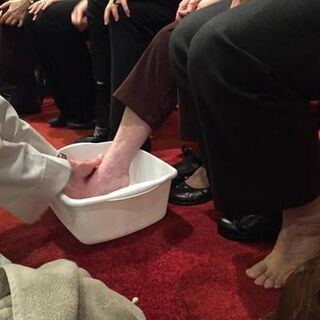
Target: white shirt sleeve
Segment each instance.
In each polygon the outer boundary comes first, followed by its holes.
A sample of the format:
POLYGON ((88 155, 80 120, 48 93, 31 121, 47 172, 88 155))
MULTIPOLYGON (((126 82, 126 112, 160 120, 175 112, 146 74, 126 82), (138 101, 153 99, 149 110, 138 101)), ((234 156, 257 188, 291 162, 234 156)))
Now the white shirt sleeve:
POLYGON ((31 223, 38 219, 43 212, 49 205, 52 199, 63 190, 70 177, 71 169, 69 161, 56 157, 57 152, 55 148, 51 145, 43 138, 31 127, 25 122, 19 119, 13 108, 0 95, 0 206, 5 208, 27 223, 31 223))

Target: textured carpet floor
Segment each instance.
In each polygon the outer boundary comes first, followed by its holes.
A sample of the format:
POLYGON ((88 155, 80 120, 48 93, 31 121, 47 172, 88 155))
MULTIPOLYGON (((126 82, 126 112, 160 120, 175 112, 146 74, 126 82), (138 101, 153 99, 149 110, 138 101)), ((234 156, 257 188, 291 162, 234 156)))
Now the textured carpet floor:
MULTIPOLYGON (((169 206, 167 214, 163 220, 148 228, 129 236, 110 242, 92 246, 87 246, 80 243, 72 236, 49 209, 40 221, 31 226, 23 224, 0 208, 0 252, 16 263, 34 267, 54 259, 65 258, 73 260, 86 269, 95 277, 103 281, 110 287, 130 298, 138 296, 140 300, 140 305, 149 320, 257 320, 275 307, 279 292, 274 290, 266 290, 255 286, 244 274, 244 269, 265 255, 272 245, 247 245, 225 240, 217 234, 216 225, 219 214, 213 210, 212 202, 204 205, 189 207, 169 206)), ((66 129, 51 129, 47 123, 48 118, 57 113, 50 99, 45 105, 41 114, 29 116, 25 118, 53 144, 58 148, 72 142, 75 138, 87 133, 86 131, 74 131, 66 129)), ((177 115, 173 114, 167 122, 153 138, 153 147, 155 154, 170 163, 176 162, 180 157, 179 144, 177 137, 177 115)))

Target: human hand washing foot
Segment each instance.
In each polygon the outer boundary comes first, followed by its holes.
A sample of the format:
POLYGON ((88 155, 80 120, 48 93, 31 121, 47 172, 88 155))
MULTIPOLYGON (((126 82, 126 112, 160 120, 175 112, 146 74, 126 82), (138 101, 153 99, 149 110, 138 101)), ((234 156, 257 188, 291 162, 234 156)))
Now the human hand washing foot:
MULTIPOLYGON (((129 174, 129 169, 131 161, 131 158, 123 157, 123 153, 119 150, 117 142, 114 142, 103 158, 99 157, 98 164, 91 172, 89 167, 88 171, 81 175, 78 174, 80 182, 78 178, 70 187, 65 190, 65 194, 72 198, 79 199, 93 197, 110 193, 114 191, 128 186, 130 181, 129 174)), ((92 159, 93 163, 96 161, 92 159)))
POLYGON ((146 141, 152 129, 142 120, 128 107, 125 110, 123 117, 115 138, 110 147, 104 156, 94 169, 86 171, 87 175, 81 175, 79 180, 63 191, 70 197, 77 199, 92 197, 107 194, 114 191, 128 186, 130 181, 129 174, 129 167, 135 155, 141 146, 146 141))
POLYGON ((92 160, 78 161, 80 160, 69 160, 71 167, 71 174, 68 182, 63 191, 67 195, 72 198, 85 197, 86 188, 88 181, 89 177, 95 172, 101 163, 103 159, 102 154, 96 158, 92 160))
POLYGON ((87 183, 84 190, 84 194, 79 194, 79 196, 75 195, 74 198, 84 198, 91 197, 108 194, 114 191, 125 187, 129 185, 129 170, 124 170, 116 166, 117 165, 108 167, 101 165, 88 179, 87 183))

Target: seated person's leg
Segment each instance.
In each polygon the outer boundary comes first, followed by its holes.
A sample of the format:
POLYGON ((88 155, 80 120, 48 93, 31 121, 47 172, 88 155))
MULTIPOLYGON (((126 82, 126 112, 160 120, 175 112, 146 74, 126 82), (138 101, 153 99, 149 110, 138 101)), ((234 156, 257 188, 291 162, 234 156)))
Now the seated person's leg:
POLYGON ((191 166, 197 169, 193 172, 185 177, 181 177, 173 180, 170 192, 169 201, 176 204, 183 205, 194 205, 204 203, 210 201, 212 198, 208 179, 205 167, 205 158, 201 146, 201 133, 198 119, 191 94, 186 95, 180 92, 179 97, 179 106, 178 110, 179 114, 179 126, 180 138, 184 141, 191 141, 198 142, 199 148, 196 155, 191 152, 189 156, 189 161, 191 166))
POLYGON ((40 106, 37 93, 37 86, 34 74, 36 63, 33 53, 25 37, 23 30, 12 26, 0 25, 0 93, 8 99, 19 114, 28 113, 32 113, 40 111, 40 106))
POLYGON ((71 12, 78 1, 74 0, 57 2, 38 15, 36 20, 32 22, 32 15, 28 16, 25 23, 28 36, 39 58, 52 89, 57 105, 61 112, 61 117, 51 122, 51 126, 64 126, 68 125, 71 128, 81 129, 91 127, 94 111, 94 101, 95 97, 90 54, 85 42, 86 42, 87 36, 85 32, 80 32, 71 24, 71 12))
MULTIPOLYGON (((129 5, 131 13, 130 19, 121 11, 118 23, 111 19, 110 24, 110 30, 112 57, 112 65, 111 92, 113 93, 121 84, 135 65, 143 52, 147 47, 160 29, 169 23, 174 20, 177 7, 178 1, 170 2, 161 0, 152 2, 142 1, 131 1, 129 5)), ((112 139, 116 133, 120 123, 125 105, 115 98, 112 97, 110 111, 110 138, 112 139)))
POLYGON ((87 16, 89 28, 89 38, 91 50, 94 80, 95 80, 96 92, 95 117, 96 121, 94 134, 77 139, 76 142, 98 142, 107 141, 109 136, 109 127, 110 93, 111 57, 111 53, 109 32, 109 28, 104 23, 104 17, 103 17, 106 4, 106 1, 100 0, 88 0, 87 16))
POLYGON ((147 138, 151 132, 151 128, 129 108, 126 108, 120 126, 112 144, 99 167, 88 181, 86 188, 75 190, 75 189, 70 192, 66 192, 67 195, 73 198, 82 198, 110 193, 113 191, 129 185, 129 167, 134 156, 143 143, 147 138))
MULTIPOLYGON (((138 139, 144 136, 138 135, 137 137, 134 132, 139 128, 145 126, 154 130, 160 126, 176 106, 176 86, 169 67, 168 52, 168 39, 176 23, 174 23, 164 28, 154 39, 126 80, 122 85, 115 93, 115 97, 125 104, 130 106, 124 116, 117 134, 113 145, 117 145, 121 142, 121 148, 127 148, 131 150, 134 146, 141 146, 142 142, 138 139), (122 137, 129 136, 127 141, 122 137), (133 128, 130 134, 129 127, 133 128), (145 81, 136 81, 143 79, 144 77, 145 81), (141 122, 144 125, 136 125, 141 122)), ((123 168, 117 169, 124 160, 127 164, 132 161, 124 156, 127 152, 123 152, 123 154, 118 154, 119 147, 114 147, 105 157, 104 165, 109 168, 113 166, 107 162, 111 161, 114 168, 109 174, 116 172, 124 172, 123 168), (121 161, 117 162, 111 159, 116 159, 115 154, 120 157, 121 161)), ((125 185, 122 180, 127 181, 128 172, 126 172, 123 179, 115 179, 122 182, 118 184, 114 183, 108 187, 108 183, 98 184, 92 191, 91 195, 97 195, 112 191, 125 185)), ((229 7, 227 3, 216 10, 217 14, 229 7)), ((80 195, 74 195, 72 196, 83 197, 80 195)), ((134 155, 133 151, 128 154, 134 155)), ((105 179, 110 181, 113 179, 105 179)))
POLYGON ((214 183, 214 200, 218 209, 225 213, 231 212, 241 214, 248 211, 277 213, 285 209, 283 226, 273 251, 261 262, 247 271, 248 276, 254 279, 256 284, 269 288, 280 288, 294 268, 320 252, 320 234, 318 226, 320 222, 320 207, 319 188, 320 174, 319 145, 316 127, 310 113, 308 100, 320 97, 318 71, 320 67, 316 52, 320 44, 318 37, 313 37, 315 25, 320 27, 316 13, 319 9, 319 1, 308 2, 308 8, 301 6, 300 1, 284 1, 269 0, 261 2, 251 2, 221 14, 205 24, 195 35, 190 37, 189 27, 193 21, 210 12, 210 7, 187 18, 177 27, 172 37, 171 48, 172 64, 181 88, 188 89, 193 93, 202 129, 211 179, 214 183))

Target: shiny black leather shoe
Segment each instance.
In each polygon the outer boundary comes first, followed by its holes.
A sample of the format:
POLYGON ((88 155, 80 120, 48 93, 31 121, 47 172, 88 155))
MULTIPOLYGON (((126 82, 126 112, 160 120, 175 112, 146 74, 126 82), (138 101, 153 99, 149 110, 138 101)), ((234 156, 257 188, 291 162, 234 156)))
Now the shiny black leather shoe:
POLYGON ((48 122, 51 127, 57 128, 62 127, 66 127, 67 125, 67 120, 62 116, 57 116, 59 117, 54 117, 50 119, 49 120, 48 122))
POLYGON ((70 129, 77 130, 81 130, 94 129, 95 127, 95 125, 94 121, 84 122, 83 123, 81 122, 68 121, 67 123, 67 127, 70 129))
POLYGON ((212 198, 211 192, 210 188, 205 188, 197 189, 187 185, 185 181, 183 181, 178 184, 172 186, 170 191, 169 200, 170 203, 181 205, 195 205, 204 203, 210 201, 212 198))
POLYGON ((85 136, 77 139, 76 138, 75 143, 96 143, 108 141, 108 135, 88 135, 90 136, 85 136))
POLYGON ((282 220, 282 214, 281 213, 277 214, 252 214, 244 216, 240 218, 221 218, 218 223, 218 233, 225 238, 236 241, 241 242, 261 242, 273 240, 277 237, 281 228, 282 220))
POLYGON ((192 150, 190 147, 184 145, 181 149, 183 154, 183 158, 182 161, 174 165, 174 167, 178 172, 178 174, 176 178, 172 180, 172 185, 176 185, 180 183, 190 177, 201 165, 201 161, 197 156, 192 150))

